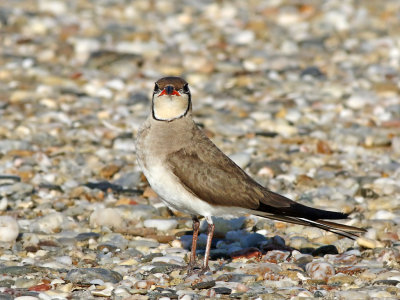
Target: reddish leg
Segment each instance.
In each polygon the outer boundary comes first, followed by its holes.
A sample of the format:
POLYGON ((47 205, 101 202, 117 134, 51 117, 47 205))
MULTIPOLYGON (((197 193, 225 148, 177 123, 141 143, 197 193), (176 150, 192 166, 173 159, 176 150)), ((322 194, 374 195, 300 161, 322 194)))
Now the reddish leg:
POLYGON ((191 273, 195 267, 196 265, 196 253, 197 243, 199 231, 200 223, 197 217, 192 217, 193 223, 193 232, 192 245, 190 259, 188 266, 188 272, 191 273))
POLYGON ((209 260, 210 252, 211 248, 211 244, 214 232, 215 226, 213 223, 209 222, 208 225, 208 232, 206 248, 204 259, 204 261, 202 269, 202 273, 203 273, 209 270, 208 264, 209 260))

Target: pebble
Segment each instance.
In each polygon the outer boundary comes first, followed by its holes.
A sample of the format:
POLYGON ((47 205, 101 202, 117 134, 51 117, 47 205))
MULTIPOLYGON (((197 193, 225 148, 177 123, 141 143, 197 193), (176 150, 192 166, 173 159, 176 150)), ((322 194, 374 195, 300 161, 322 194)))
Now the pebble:
POLYGON ((192 289, 209 289, 215 286, 215 281, 213 280, 209 281, 206 281, 200 282, 193 284, 192 285, 192 289))
MULTIPOLYGON (((240 230, 243 226, 246 219, 245 217, 244 217, 229 219, 217 217, 212 217, 213 222, 215 226, 215 234, 218 235, 226 235, 228 231, 233 231, 240 230)), ((200 230, 203 232, 207 232, 207 230, 208 226, 206 221, 202 221, 200 225, 200 230)))
POLYGON ((123 220, 120 213, 118 209, 112 208, 101 208, 94 210, 90 216, 90 220, 89 220, 91 227, 105 226, 116 229, 120 229, 124 226, 123 220))
POLYGON ((105 282, 117 283, 123 279, 121 275, 117 272, 105 269, 99 268, 83 268, 79 269, 74 269, 70 270, 67 274, 66 279, 67 280, 73 283, 77 283, 90 284, 94 280, 101 280, 105 282))
POLYGON ((148 219, 143 222, 143 223, 145 227, 150 228, 155 228, 160 231, 166 231, 174 229, 178 226, 178 224, 177 220, 171 219, 148 219))
POLYGON ((321 280, 325 280, 325 281, 334 275, 335 275, 335 270, 334 268, 331 264, 324 262, 315 261, 308 263, 305 268, 307 273, 312 279, 321 280))
POLYGON ((13 217, 9 216, 0 216, 0 242, 7 242, 5 243, 13 242, 15 241, 19 234, 19 227, 17 222, 13 217))
POLYGON ((311 254, 314 256, 324 256, 326 254, 337 254, 339 253, 337 248, 333 245, 324 245, 326 246, 322 246, 314 250, 311 254))
POLYGON ((364 237, 361 237, 357 238, 357 244, 365 248, 373 249, 378 247, 382 247, 384 245, 378 241, 364 237))
POLYGON ((31 223, 31 229, 33 232, 54 233, 60 231, 64 226, 66 222, 65 217, 63 214, 56 212, 55 213, 51 213, 42 217, 31 223))
POLYGON ((247 234, 240 238, 240 243, 241 247, 245 248, 252 247, 257 247, 261 245, 262 243, 267 241, 266 237, 260 234, 256 233, 250 233, 252 234, 247 234))

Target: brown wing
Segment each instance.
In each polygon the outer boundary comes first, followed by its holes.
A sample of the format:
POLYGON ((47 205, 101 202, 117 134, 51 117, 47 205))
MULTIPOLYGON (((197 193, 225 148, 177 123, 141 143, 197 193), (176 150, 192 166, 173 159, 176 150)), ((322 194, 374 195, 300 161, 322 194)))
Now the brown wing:
POLYGON ((198 131, 195 135, 193 145, 197 145, 194 147, 188 146, 181 149, 168 155, 167 162, 172 171, 186 188, 197 197, 215 205, 228 206, 236 206, 251 209, 258 209, 261 201, 266 202, 270 205, 277 208, 288 207, 294 202, 282 196, 270 197, 266 194, 267 190, 257 183, 223 153, 207 138, 198 131))
POLYGON ((166 162, 172 171, 186 188, 197 197, 215 205, 240 207, 248 209, 254 214, 259 216, 291 223, 317 227, 353 239, 366 230, 359 228, 320 220, 324 219, 346 219, 348 215, 341 213, 312 208, 293 201, 281 195, 271 192, 257 183, 223 153, 207 138, 198 129, 194 135, 192 144, 197 147, 188 146, 168 155, 166 162))

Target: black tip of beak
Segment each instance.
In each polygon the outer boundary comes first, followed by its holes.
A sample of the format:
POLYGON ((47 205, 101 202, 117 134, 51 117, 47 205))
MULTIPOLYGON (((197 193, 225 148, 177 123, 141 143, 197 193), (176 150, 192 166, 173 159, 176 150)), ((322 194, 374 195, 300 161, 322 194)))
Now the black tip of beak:
POLYGON ((174 91, 174 87, 169 85, 170 86, 167 86, 163 89, 166 91, 167 95, 172 95, 173 91, 174 91))

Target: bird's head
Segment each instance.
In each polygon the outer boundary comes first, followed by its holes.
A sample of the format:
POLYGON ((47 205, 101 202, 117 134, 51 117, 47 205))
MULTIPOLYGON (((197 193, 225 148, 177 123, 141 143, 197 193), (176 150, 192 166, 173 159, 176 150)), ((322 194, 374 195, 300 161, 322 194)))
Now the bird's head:
POLYGON ((186 116, 191 110, 191 97, 188 83, 180 77, 165 77, 158 80, 155 84, 152 101, 152 114, 154 119, 161 121, 171 121, 186 116))

